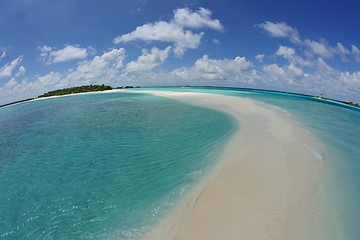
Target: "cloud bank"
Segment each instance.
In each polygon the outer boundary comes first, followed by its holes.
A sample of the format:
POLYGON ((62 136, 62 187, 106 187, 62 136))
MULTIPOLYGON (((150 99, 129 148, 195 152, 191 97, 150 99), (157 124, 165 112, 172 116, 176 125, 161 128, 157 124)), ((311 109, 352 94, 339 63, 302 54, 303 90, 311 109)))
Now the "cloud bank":
POLYGON ((122 35, 117 36, 113 41, 116 44, 125 43, 137 40, 147 42, 159 41, 173 44, 173 52, 179 57, 183 56, 187 49, 195 49, 199 47, 202 38, 205 32, 196 33, 189 29, 211 28, 215 30, 222 31, 223 27, 218 19, 211 19, 211 11, 204 8, 200 8, 194 12, 187 8, 182 8, 174 11, 173 15, 173 19, 168 22, 166 21, 159 21, 152 23, 148 23, 138 27, 132 32, 122 35))
POLYGON ((161 50, 155 47, 153 48, 152 49, 150 53, 145 49, 143 51, 141 56, 139 56, 137 60, 129 62, 126 66, 125 71, 127 73, 139 71, 148 71, 153 69, 154 68, 159 66, 164 63, 165 59, 168 58, 171 48, 170 46, 162 50, 161 50))
POLYGON ((45 45, 40 47, 39 46, 40 56, 46 64, 52 64, 62 62, 66 62, 76 60, 84 59, 88 56, 88 52, 87 49, 83 48, 79 48, 78 46, 74 45, 68 45, 61 49, 55 50, 51 47, 45 45))
MULTIPOLYGON (((297 29, 284 22, 275 22, 267 21, 254 26, 271 38, 281 38, 285 40, 269 54, 262 53, 252 56, 244 56, 237 53, 230 57, 219 57, 215 58, 205 49, 199 48, 206 33, 198 30, 209 29, 214 30, 219 34, 226 34, 220 20, 212 18, 212 12, 204 7, 193 11, 187 8, 181 8, 173 11, 173 17, 168 21, 158 21, 141 25, 131 32, 119 36, 112 40, 116 44, 123 44, 133 41, 140 41, 136 47, 142 49, 140 53, 129 57, 125 48, 110 48, 99 54, 94 54, 90 48, 83 48, 78 45, 66 45, 60 48, 44 45, 38 48, 44 67, 55 69, 55 63, 72 62, 72 67, 62 70, 52 70, 48 73, 38 76, 26 76, 27 72, 23 64, 23 55, 7 61, 7 55, 4 51, 0 56, 0 104, 36 96, 48 91, 61 88, 89 84, 106 84, 114 86, 129 85, 141 85, 145 86, 164 85, 204 85, 260 88, 317 95, 323 94, 328 97, 343 100, 350 100, 360 102, 360 71, 339 70, 333 63, 360 63, 360 49, 354 44, 347 46, 341 42, 330 43, 325 39, 319 39, 303 38, 297 29), (192 61, 185 61, 184 56, 191 49, 199 49, 192 61)), ((213 36, 206 40, 220 48, 222 43, 213 36)))

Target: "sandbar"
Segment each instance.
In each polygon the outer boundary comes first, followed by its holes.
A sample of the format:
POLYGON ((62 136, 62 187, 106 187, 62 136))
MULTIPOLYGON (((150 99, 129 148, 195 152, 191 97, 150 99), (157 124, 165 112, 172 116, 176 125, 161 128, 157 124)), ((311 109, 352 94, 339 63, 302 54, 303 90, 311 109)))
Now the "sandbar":
POLYGON ((226 145, 216 166, 197 187, 190 191, 181 203, 146 234, 145 239, 247 239, 342 239, 341 234, 333 230, 338 229, 336 219, 321 209, 323 204, 321 186, 327 171, 327 165, 322 156, 325 147, 285 111, 250 99, 216 94, 185 92, 155 91, 146 91, 142 90, 130 92, 147 93, 179 100, 186 103, 219 111, 229 115, 236 120, 240 126, 226 145))

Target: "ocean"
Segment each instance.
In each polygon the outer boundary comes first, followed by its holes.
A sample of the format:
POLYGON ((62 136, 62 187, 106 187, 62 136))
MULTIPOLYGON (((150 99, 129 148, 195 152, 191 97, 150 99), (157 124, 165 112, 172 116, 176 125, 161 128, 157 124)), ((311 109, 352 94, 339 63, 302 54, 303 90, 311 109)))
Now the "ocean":
MULTIPOLYGON (((0 109, 0 239, 137 239, 178 203, 182 198, 216 163, 226 142, 239 127, 232 118, 220 112, 189 105, 173 100, 145 94, 112 92, 75 95, 23 103, 0 109)), ((358 109, 316 100, 309 97, 282 93, 235 89, 209 88, 153 88, 150 90, 190 91, 214 93, 250 98, 278 107, 290 114, 314 135, 319 138, 326 147, 326 152, 319 153, 328 166, 329 175, 323 187, 325 195, 329 196, 330 209, 339 220, 341 230, 346 239, 360 239, 360 208, 358 204, 360 200, 360 113, 358 109)))
POLYGON ((96 93, 70 96, 26 103, 0 109, 0 239, 136 239, 154 223, 178 201, 186 190, 192 186, 216 161, 223 146, 236 127, 233 120, 220 113, 188 105, 172 100, 145 94, 115 93, 96 93))

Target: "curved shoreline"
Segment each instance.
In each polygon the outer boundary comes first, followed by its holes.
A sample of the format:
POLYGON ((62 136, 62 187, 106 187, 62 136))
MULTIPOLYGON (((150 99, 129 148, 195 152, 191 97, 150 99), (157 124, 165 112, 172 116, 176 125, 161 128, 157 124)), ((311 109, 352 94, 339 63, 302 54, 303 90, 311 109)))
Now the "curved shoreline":
POLYGON ((225 147, 218 164, 199 185, 195 187, 175 209, 146 234, 145 239, 322 239, 341 239, 341 233, 336 230, 338 224, 335 218, 321 209, 324 203, 321 194, 321 184, 326 172, 326 162, 322 161, 321 154, 323 150, 321 144, 296 122, 292 120, 290 115, 270 106, 248 99, 222 95, 188 92, 136 91, 138 93, 147 93, 179 100, 189 104, 209 108, 226 113, 233 117, 241 127, 234 135, 225 147))

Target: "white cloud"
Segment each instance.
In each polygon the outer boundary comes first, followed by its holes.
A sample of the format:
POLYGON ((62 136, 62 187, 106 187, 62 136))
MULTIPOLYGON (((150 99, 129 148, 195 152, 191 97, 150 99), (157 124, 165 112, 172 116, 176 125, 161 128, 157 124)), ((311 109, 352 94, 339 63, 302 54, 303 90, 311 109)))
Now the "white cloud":
POLYGON ((255 58, 258 62, 262 63, 265 56, 264 54, 259 54, 255 56, 255 58))
POLYGON ((344 62, 348 62, 349 61, 348 57, 351 53, 350 50, 348 50, 345 46, 338 42, 336 46, 333 50, 333 51, 335 54, 339 54, 341 56, 341 60, 344 62))
POLYGON ((114 39, 114 43, 128 42, 133 40, 152 41, 159 41, 171 43, 174 43, 174 51, 177 56, 181 56, 185 53, 186 49, 196 49, 200 44, 201 39, 204 33, 194 33, 188 30, 183 29, 182 27, 174 24, 162 21, 158 21, 160 22, 146 24, 136 28, 133 32, 120 36, 114 39))
POLYGON ((352 45, 352 48, 351 53, 355 59, 355 61, 359 62, 360 64, 360 52, 359 48, 358 48, 354 45, 352 45))
MULTIPOLYGON (((360 72, 340 72, 328 65, 324 59, 320 57, 313 59, 304 59, 297 55, 296 50, 290 47, 280 46, 276 53, 277 56, 283 57, 289 62, 283 65, 270 64, 257 67, 242 57, 238 57, 234 59, 211 59, 206 55, 196 61, 193 66, 178 68, 169 73, 171 74, 164 77, 164 74, 157 76, 165 79, 163 85, 168 81, 171 83, 183 84, 206 85, 235 86, 271 89, 317 95, 324 93, 326 96, 335 98, 359 101, 360 81, 360 72)), ((156 75, 151 77, 156 80, 156 75)))
POLYGON ((290 47, 284 46, 279 46, 278 51, 277 49, 276 55, 281 56, 282 56, 287 59, 292 59, 296 54, 296 53, 295 49, 290 47))
POLYGON ((302 69, 298 67, 294 64, 289 64, 287 67, 288 71, 294 75, 294 76, 299 77, 304 75, 304 73, 302 69))
POLYGON ((315 65, 318 71, 318 72, 325 73, 335 72, 335 69, 334 69, 327 64, 323 58, 319 57, 316 62, 316 65, 315 65))
POLYGON ((113 49, 109 51, 104 53, 100 56, 96 56, 91 60, 81 62, 76 69, 70 71, 70 72, 64 79, 63 83, 67 85, 68 84, 73 84, 77 85, 81 83, 87 84, 99 82, 108 82, 115 79, 118 72, 123 66, 123 62, 125 58, 125 49, 120 48, 118 49, 113 49))
POLYGON ((0 57, 0 63, 2 59, 6 57, 6 52, 4 50, 0 57))
POLYGON ((25 67, 21 66, 20 66, 17 73, 16 73, 15 77, 19 77, 25 74, 26 70, 25 67))
POLYGON ((337 43, 337 45, 335 49, 335 51, 339 54, 346 55, 350 54, 350 52, 345 46, 340 43, 337 43))
POLYGON ((217 19, 213 20, 210 18, 211 14, 209 10, 201 8, 196 12, 192 12, 186 8, 182 9, 178 9, 174 11, 174 19, 168 22, 164 21, 158 21, 154 23, 148 23, 138 27, 133 32, 118 36, 113 40, 115 44, 124 43, 137 40, 148 42, 157 41, 170 43, 174 43, 173 49, 174 53, 179 57, 183 55, 187 49, 195 49, 199 47, 201 39, 204 34, 203 32, 195 33, 185 28, 196 28, 209 27, 218 30, 222 30, 222 26, 217 19))
POLYGON ((61 49, 57 50, 55 50, 51 47, 45 45, 40 47, 39 48, 41 57, 46 64, 51 64, 55 63, 64 62, 75 60, 84 59, 88 56, 88 52, 86 48, 79 48, 78 46, 74 45, 68 45, 61 49))
POLYGON ((360 50, 354 45, 352 45, 352 49, 351 53, 355 55, 360 55, 360 50))
POLYGON ((275 86, 283 90, 288 87, 292 85, 298 85, 301 79, 306 77, 302 69, 298 67, 293 64, 291 64, 283 66, 279 66, 276 64, 268 64, 270 65, 265 65, 262 69, 262 77, 267 81, 268 81, 267 84, 272 83, 270 84, 274 87, 275 86))
MULTIPOLYGON (((354 93, 354 94, 358 94, 360 91, 360 72, 352 72, 354 73, 346 72, 341 72, 340 74, 339 72, 339 77, 340 85, 344 86, 347 90, 354 93)), ((347 100, 349 99, 344 99, 347 100)))
POLYGON ((220 44, 220 41, 218 39, 214 39, 211 41, 215 44, 220 44))
POLYGON ((50 72, 49 74, 42 76, 38 77, 34 85, 41 86, 42 86, 43 90, 47 86, 53 87, 54 85, 56 86, 61 80, 61 74, 57 72, 50 72))
POLYGON ((21 56, 6 64, 0 68, 0 79, 11 77, 12 77, 13 73, 13 72, 17 66, 21 63, 22 59, 22 57, 21 56))
MULTIPOLYGON (((300 35, 296 28, 292 27, 287 24, 283 22, 273 22, 268 21, 255 25, 255 26, 265 31, 269 36, 273 37, 282 38, 286 38, 290 40, 294 44, 301 47, 303 46, 306 48, 301 49, 303 54, 309 58, 313 58, 315 54, 315 56, 319 56, 326 59, 333 58, 338 55, 343 62, 348 62, 351 55, 355 60, 355 61, 360 62, 360 54, 355 55, 354 52, 358 52, 356 46, 352 45, 352 49, 351 51, 342 44, 338 42, 335 47, 330 45, 323 39, 319 41, 309 39, 301 40, 300 35)), ((278 54, 284 57, 290 57, 290 55, 278 54)), ((308 61, 304 61, 305 65, 309 63, 308 61)))
POLYGON ((147 71, 161 65, 169 55, 171 48, 170 46, 162 50, 161 50, 157 48, 152 48, 150 53, 149 54, 147 50, 143 50, 142 56, 141 54, 136 61, 132 61, 127 64, 125 70, 126 72, 143 71, 147 71))
MULTIPOLYGON (((303 45, 306 46, 313 55, 316 55, 326 59, 331 58, 338 56, 340 57, 341 61, 346 62, 347 62, 351 59, 348 58, 352 55, 354 56, 353 52, 346 48, 343 44, 339 42, 334 46, 330 46, 327 42, 326 40, 317 41, 308 39, 307 39, 303 41, 303 45)), ((356 61, 356 56, 355 59, 356 61)))
POLYGON ((211 59, 206 55, 196 61, 194 66, 190 68, 178 68, 170 73, 174 76, 183 79, 187 81, 192 80, 225 80, 231 78, 237 74, 239 74, 243 71, 253 66, 251 62, 247 61, 245 57, 239 57, 239 56, 232 60, 226 59, 219 60, 211 59))
POLYGON ((198 11, 194 12, 187 8, 182 8, 174 11, 174 16, 173 23, 186 28, 191 28, 196 29, 200 28, 205 27, 211 28, 220 31, 224 30, 223 29, 223 27, 219 20, 217 19, 212 20, 211 17, 212 12, 210 10, 203 8, 199 8, 198 11))
POLYGON ((311 61, 305 60, 297 54, 295 49, 290 47, 284 46, 279 46, 279 47, 275 54, 278 56, 281 56, 286 59, 291 63, 293 64, 297 64, 303 66, 309 66, 307 67, 313 66, 313 63, 311 61))
POLYGON ((298 44, 302 43, 301 42, 299 34, 297 30, 283 22, 274 22, 266 21, 265 23, 257 24, 256 26, 266 31, 271 37, 284 38, 289 38, 291 42, 298 44))
POLYGON ((320 56, 324 58, 329 58, 333 57, 333 53, 332 49, 328 47, 325 43, 320 43, 320 42, 307 39, 304 42, 304 44, 310 48, 313 53, 320 56))

